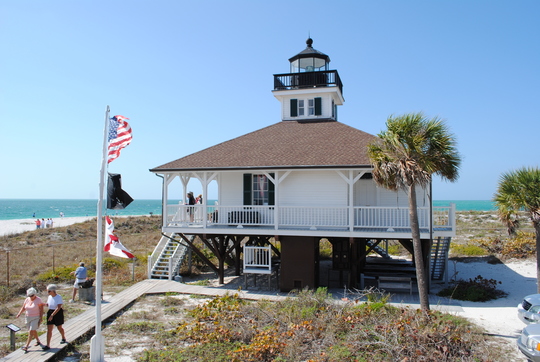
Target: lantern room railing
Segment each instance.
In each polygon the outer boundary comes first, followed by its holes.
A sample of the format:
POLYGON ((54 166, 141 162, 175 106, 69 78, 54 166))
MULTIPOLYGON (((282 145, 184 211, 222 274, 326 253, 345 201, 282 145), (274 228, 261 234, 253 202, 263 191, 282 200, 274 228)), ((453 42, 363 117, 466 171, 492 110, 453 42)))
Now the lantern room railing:
POLYGON ((335 69, 330 71, 305 72, 297 73, 275 74, 274 77, 274 90, 287 90, 305 88, 335 86, 339 88, 342 95, 343 93, 343 86, 338 73, 335 69))

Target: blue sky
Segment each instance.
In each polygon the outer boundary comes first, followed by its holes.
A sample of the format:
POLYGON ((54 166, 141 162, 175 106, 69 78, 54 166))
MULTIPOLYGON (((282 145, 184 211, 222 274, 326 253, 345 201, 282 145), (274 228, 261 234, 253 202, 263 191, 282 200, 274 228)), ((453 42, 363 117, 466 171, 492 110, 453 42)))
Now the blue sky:
POLYGON ((314 48, 331 56, 330 69, 337 69, 344 84, 345 104, 339 108, 339 121, 374 135, 383 130, 387 116, 419 111, 443 118, 457 138, 463 160, 459 180, 453 183, 434 181, 434 198, 440 200, 491 199, 502 173, 522 166, 538 166, 540 75, 540 2, 534 0, 378 1, 174 1, 24 1, 8 0, 0 2, 0 151, 1 157, 0 198, 97 198, 105 110, 128 117, 133 130, 133 141, 110 166, 108 171, 122 174, 123 188, 136 199, 160 199, 162 180, 147 170, 205 148, 280 121, 280 103, 272 96, 273 74, 289 72, 288 58, 305 49, 305 40, 311 34, 314 48))

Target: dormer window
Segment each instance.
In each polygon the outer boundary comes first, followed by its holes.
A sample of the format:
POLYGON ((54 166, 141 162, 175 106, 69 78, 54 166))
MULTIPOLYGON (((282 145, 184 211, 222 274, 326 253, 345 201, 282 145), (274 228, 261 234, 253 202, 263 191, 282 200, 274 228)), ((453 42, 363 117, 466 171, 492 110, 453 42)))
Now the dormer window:
POLYGON ((290 113, 291 117, 302 117, 306 116, 311 117, 318 116, 322 115, 322 97, 315 97, 317 98, 305 99, 291 99, 290 104, 290 113))
POLYGON ((309 99, 308 102, 308 115, 311 116, 315 115, 314 100, 315 99, 309 99))

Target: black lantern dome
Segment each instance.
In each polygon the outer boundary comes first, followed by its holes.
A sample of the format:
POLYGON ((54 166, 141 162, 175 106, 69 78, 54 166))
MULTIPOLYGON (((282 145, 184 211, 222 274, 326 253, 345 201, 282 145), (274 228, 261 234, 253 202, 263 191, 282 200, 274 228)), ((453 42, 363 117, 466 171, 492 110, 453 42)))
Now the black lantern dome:
POLYGON ((301 52, 289 59, 290 63, 290 73, 310 72, 317 71, 327 71, 329 68, 329 64, 330 60, 329 56, 317 50, 312 47, 313 41, 310 37, 306 41, 307 47, 301 52))

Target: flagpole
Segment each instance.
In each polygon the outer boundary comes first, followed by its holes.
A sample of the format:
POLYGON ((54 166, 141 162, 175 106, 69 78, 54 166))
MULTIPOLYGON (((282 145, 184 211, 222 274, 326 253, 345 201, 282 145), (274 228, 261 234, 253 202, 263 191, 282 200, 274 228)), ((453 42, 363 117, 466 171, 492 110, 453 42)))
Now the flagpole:
POLYGON ((97 207, 97 234, 96 257, 96 283, 95 310, 96 314, 95 331, 95 335, 91 338, 90 355, 90 362, 104 362, 104 342, 101 329, 101 306, 102 284, 102 278, 103 238, 104 234, 103 221, 103 205, 105 182, 105 170, 107 166, 108 142, 108 134, 109 114, 110 110, 108 105, 107 107, 105 117, 102 163, 100 172, 99 191, 99 197, 97 207))

